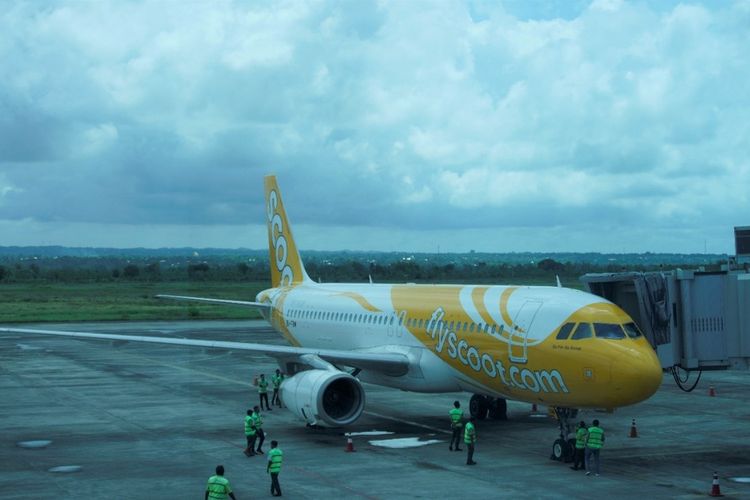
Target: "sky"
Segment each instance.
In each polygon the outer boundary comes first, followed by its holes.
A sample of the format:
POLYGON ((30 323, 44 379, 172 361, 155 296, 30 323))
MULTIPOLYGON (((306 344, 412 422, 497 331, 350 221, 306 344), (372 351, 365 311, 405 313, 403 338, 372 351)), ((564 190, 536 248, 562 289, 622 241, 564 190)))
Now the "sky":
POLYGON ((750 1, 366 1, 54 1, 4 1, 0 5, 0 245, 266 248, 262 176, 276 173, 298 246, 303 250, 365 250, 435 252, 621 252, 734 253, 733 226, 750 226, 750 1))

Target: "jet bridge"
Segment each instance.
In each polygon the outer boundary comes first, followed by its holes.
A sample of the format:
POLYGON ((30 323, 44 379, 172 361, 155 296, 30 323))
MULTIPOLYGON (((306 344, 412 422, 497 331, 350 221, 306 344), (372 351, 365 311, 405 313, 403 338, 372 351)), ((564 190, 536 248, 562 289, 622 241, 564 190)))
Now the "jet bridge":
POLYGON ((580 278, 590 292, 614 302, 631 316, 654 347, 663 367, 672 371, 680 387, 687 380, 679 380, 677 370, 695 371, 725 369, 748 369, 750 365, 750 275, 747 264, 740 269, 734 261, 722 267, 722 271, 678 270, 663 272, 650 272, 590 273, 580 278))

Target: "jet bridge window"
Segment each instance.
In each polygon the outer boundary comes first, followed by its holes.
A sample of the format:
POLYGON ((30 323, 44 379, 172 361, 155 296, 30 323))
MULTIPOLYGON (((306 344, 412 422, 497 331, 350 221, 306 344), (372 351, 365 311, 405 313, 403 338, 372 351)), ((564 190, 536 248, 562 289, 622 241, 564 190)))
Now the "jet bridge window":
POLYGON ((597 338, 614 339, 621 339, 626 338, 622 328, 619 324, 594 323, 594 327, 595 333, 597 338))
POLYGON ((566 340, 569 336, 575 325, 575 323, 565 323, 560 329, 556 337, 556 339, 561 340, 566 340))
POLYGON ((623 325, 623 328, 629 338, 637 338, 642 336, 642 334, 638 328, 635 323, 628 323, 623 325))
POLYGON ((571 339, 576 340, 583 339, 592 337, 592 329, 591 324, 587 323, 579 323, 571 339))

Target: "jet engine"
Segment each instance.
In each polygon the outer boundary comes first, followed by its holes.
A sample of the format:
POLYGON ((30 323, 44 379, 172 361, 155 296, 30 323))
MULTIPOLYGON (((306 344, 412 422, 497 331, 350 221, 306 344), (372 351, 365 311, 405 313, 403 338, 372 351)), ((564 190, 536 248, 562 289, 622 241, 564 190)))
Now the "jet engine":
POLYGON ((323 425, 331 427, 338 427, 350 424, 359 418, 364 409, 365 401, 365 392, 360 382, 348 373, 331 370, 312 369, 300 372, 284 380, 280 388, 280 396, 282 401, 287 408, 311 425, 323 425))

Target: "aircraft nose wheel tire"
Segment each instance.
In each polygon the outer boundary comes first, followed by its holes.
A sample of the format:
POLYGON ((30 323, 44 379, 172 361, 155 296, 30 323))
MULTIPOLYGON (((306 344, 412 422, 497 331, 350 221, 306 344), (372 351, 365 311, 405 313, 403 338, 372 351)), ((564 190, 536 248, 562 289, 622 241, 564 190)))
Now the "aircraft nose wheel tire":
POLYGON ((567 457, 571 456, 572 450, 570 444, 563 439, 559 438, 553 443, 552 450, 552 454, 550 458, 557 461, 566 461, 567 457))

